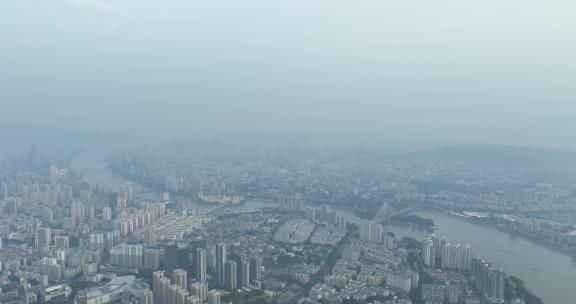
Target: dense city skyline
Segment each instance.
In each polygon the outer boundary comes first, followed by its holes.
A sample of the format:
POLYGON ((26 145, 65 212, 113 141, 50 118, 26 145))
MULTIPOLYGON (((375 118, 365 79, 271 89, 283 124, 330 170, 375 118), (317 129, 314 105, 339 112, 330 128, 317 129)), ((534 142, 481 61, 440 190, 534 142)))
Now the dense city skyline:
POLYGON ((576 160, 572 153, 549 159, 539 150, 468 146, 463 150, 435 150, 425 153, 390 155, 368 150, 277 146, 204 141, 155 143, 119 149, 114 147, 81 149, 72 146, 30 147, 20 155, 4 156, 0 164, 0 296, 16 303, 58 303, 120 300, 136 304, 158 303, 162 304, 239 303, 340 303, 346 299, 352 303, 543 304, 570 299, 569 282, 574 279, 574 266, 570 257, 576 248, 574 173, 563 165, 576 160), (456 151, 466 159, 446 158, 456 151), (555 283, 549 281, 550 274, 563 279, 555 283), (510 161, 510 152, 519 161, 510 161))

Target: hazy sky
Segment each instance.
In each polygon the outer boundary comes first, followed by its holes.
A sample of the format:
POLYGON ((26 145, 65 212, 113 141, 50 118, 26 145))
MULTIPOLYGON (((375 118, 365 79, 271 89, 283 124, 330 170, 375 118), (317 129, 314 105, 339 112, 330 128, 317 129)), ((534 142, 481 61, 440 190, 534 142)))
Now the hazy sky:
POLYGON ((576 0, 490 0, 474 1, 450 0, 155 0, 1 0, 0 5, 0 127, 29 125, 111 133, 192 136, 200 134, 276 133, 280 134, 349 135, 359 134, 468 142, 502 143, 576 147, 576 0))

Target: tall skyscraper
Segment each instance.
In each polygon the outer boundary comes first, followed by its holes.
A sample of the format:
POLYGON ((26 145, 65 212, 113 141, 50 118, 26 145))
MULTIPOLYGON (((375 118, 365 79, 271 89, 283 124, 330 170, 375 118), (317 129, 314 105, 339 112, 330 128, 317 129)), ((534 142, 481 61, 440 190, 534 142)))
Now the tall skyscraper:
POLYGON ((56 183, 58 179, 60 174, 59 173, 59 169, 55 166, 51 165, 50 167, 49 165, 48 176, 48 177, 51 183, 56 183))
POLYGON ((465 270, 470 271, 472 266, 471 267, 472 263, 473 255, 472 249, 470 245, 466 245, 465 248, 465 258, 464 256, 465 262, 465 270))
POLYGON ((471 247, 468 245, 457 244, 455 245, 449 244, 451 243, 441 241, 442 245, 441 256, 442 256, 441 263, 442 268, 464 270, 469 271, 471 268, 471 263, 473 256, 471 247))
POLYGON ((498 300, 504 300, 505 298, 505 287, 506 275, 503 270, 499 269, 500 270, 496 270, 494 286, 493 293, 493 297, 498 300))
POLYGON ((172 279, 173 283, 177 285, 181 288, 185 290, 187 290, 187 273, 185 270, 181 269, 176 269, 172 271, 172 279))
POLYGON ((37 229, 35 237, 35 244, 36 248, 44 248, 48 247, 51 243, 51 232, 50 228, 46 227, 42 227, 37 229))
POLYGON ((243 258, 240 264, 240 269, 239 273, 238 286, 241 287, 245 287, 249 286, 251 282, 250 279, 250 262, 244 258, 243 258))
POLYGON ((423 246, 422 251, 422 255, 423 261, 425 265, 431 267, 435 267, 435 246, 433 241, 431 237, 428 237, 423 241, 422 246, 423 246))
POLYGON ((161 196, 161 200, 162 202, 166 202, 170 201, 170 193, 168 192, 163 192, 161 196))
POLYGON ((152 246, 152 247, 156 246, 157 242, 158 234, 155 230, 150 230, 146 232, 144 238, 145 238, 144 241, 145 242, 147 246, 152 246))
POLYGON ((504 299, 506 274, 502 270, 494 269, 489 262, 474 258, 472 261, 472 273, 476 279, 476 285, 482 296, 483 297, 491 302, 498 303, 503 303, 504 299))
POLYGON ((201 248, 197 248, 195 253, 194 260, 195 260, 194 267, 196 279, 201 282, 206 282, 206 253, 205 249, 201 248))
POLYGON ((372 229, 371 231, 372 225, 369 223, 362 223, 360 229, 360 239, 363 241, 370 243, 372 243, 372 229))
POLYGON ((171 286, 171 290, 174 295, 174 302, 168 303, 171 304, 189 304, 187 303, 189 296, 189 292, 185 289, 179 288, 181 287, 175 284, 171 286))
POLYGON ((381 225, 368 223, 362 223, 360 229, 360 239, 370 244, 379 243, 381 243, 383 239, 383 229, 381 225))
POLYGON ((218 278, 218 282, 220 286, 225 286, 226 282, 226 275, 225 266, 227 262, 227 248, 226 244, 222 243, 221 243, 217 245, 216 252, 216 265, 218 278))
POLYGON ((153 304, 153 294, 150 290, 146 290, 141 293, 140 293, 138 297, 139 299, 139 303, 142 304, 153 304))
POLYGON ((153 298, 153 302, 156 304, 167 304, 167 296, 168 288, 170 284, 170 280, 165 277, 164 271, 155 271, 152 276, 153 298))
POLYGON ((442 252, 442 268, 455 269, 457 269, 457 255, 456 246, 449 243, 445 243, 442 252))
POLYGON ((102 216, 103 220, 108 221, 112 220, 112 209, 109 207, 104 207, 102 210, 102 216))
POLYGON ((261 281, 262 258, 260 257, 255 257, 251 259, 250 268, 250 278, 253 282, 256 281, 261 281))
POLYGON ((0 183, 0 200, 3 200, 7 198, 8 196, 8 187, 6 183, 5 182, 1 182, 3 183, 0 183))
POLYGON ((126 185, 126 198, 128 201, 132 201, 134 197, 133 194, 133 189, 131 185, 126 185))
POLYGON ((195 282, 191 284, 190 283, 190 288, 191 294, 197 296, 201 303, 203 303, 206 299, 208 291, 208 284, 204 282, 195 282))
POLYGON ((186 288, 182 288, 182 284, 186 283, 186 272, 181 269, 175 269, 172 274, 174 278, 174 284, 171 284, 171 280, 164 276, 165 271, 158 271, 154 272, 152 277, 153 289, 153 303, 160 304, 199 304, 203 302, 195 296, 190 296, 190 295, 186 288))
POLYGON ((145 269, 156 270, 160 268, 160 260, 161 254, 160 249, 150 248, 144 250, 144 267, 145 269))
POLYGON ((129 269, 141 269, 143 265, 144 246, 140 244, 127 244, 123 243, 118 245, 114 247, 110 250, 110 258, 113 265, 129 269))
POLYGON ((336 221, 336 226, 339 230, 344 231, 346 230, 346 217, 342 216, 337 216, 336 221))
POLYGON ((105 245, 104 240, 104 236, 102 232, 98 233, 94 232, 89 235, 89 244, 91 249, 96 250, 103 252, 105 245))
POLYGON ((48 223, 52 222, 54 219, 54 213, 52 209, 53 208, 46 207, 45 209, 44 207, 43 217, 44 221, 48 223))
POLYGON ((208 304, 220 304, 220 292, 217 290, 211 290, 208 294, 208 304))
POLYGON ((237 270, 237 263, 233 261, 230 261, 226 263, 225 268, 225 288, 229 291, 233 291, 237 289, 237 275, 238 277, 237 270))
POLYGON ((73 202, 71 205, 71 217, 75 219, 79 219, 83 218, 84 213, 83 210, 83 205, 79 202, 73 202))
POLYGON ((471 247, 468 245, 465 246, 457 243, 456 248, 456 268, 460 270, 470 270, 471 268, 471 264, 472 254, 471 247))
POLYGON ((139 304, 154 304, 154 296, 151 290, 145 290, 138 294, 138 298, 139 304))
POLYGON ((440 237, 442 238, 437 237, 433 237, 434 244, 435 248, 435 253, 437 258, 442 258, 443 250, 443 249, 445 245, 448 241, 446 237, 444 236, 440 237))

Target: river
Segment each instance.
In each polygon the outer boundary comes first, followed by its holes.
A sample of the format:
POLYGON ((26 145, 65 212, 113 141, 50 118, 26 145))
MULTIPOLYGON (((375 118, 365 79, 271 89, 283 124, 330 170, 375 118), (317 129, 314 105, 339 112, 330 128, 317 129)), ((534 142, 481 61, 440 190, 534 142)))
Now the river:
MULTIPOLYGON (((423 217, 432 219, 436 225, 436 235, 445 235, 451 243, 471 244, 475 256, 490 261, 494 267, 503 269, 509 275, 517 276, 525 282, 527 288, 531 290, 547 304, 569 304, 576 303, 576 292, 572 288, 576 287, 576 261, 567 255, 532 242, 495 229, 468 222, 438 213, 416 213, 423 217)), ((399 235, 421 240, 427 232, 403 226, 385 225, 385 230, 399 235)))
POLYGON ((76 173, 82 175, 85 180, 111 189, 117 190, 124 185, 129 184, 133 187, 133 191, 137 196, 151 198, 159 199, 159 194, 153 192, 143 185, 136 182, 129 181, 119 176, 112 174, 107 168, 107 164, 105 160, 108 155, 113 152, 137 145, 136 142, 132 144, 122 144, 112 145, 88 151, 81 154, 71 161, 70 165, 70 169, 76 173))
MULTIPOLYGON (((451 243, 457 243, 470 244, 473 248, 474 255, 491 262, 494 267, 501 268, 509 275, 513 275, 522 279, 531 290, 547 304, 569 304, 576 303, 576 291, 571 288, 576 287, 576 261, 570 257, 566 255, 529 241, 498 230, 471 223, 438 213, 421 212, 417 215, 432 219, 436 225, 436 234, 446 236, 451 243)), ((71 163, 71 169, 84 175, 85 179, 115 189, 129 182, 121 177, 112 175, 106 167, 105 158, 109 153, 129 146, 124 145, 104 148, 87 152, 81 155, 71 163)), ((405 236, 419 240, 423 239, 426 232, 404 226, 392 225, 386 225, 384 229, 401 237, 405 236)), ((141 184, 132 182, 136 195, 152 198, 158 198, 158 194, 151 191, 141 184)), ((250 201, 234 207, 242 210, 262 208, 270 204, 250 201)), ((354 215, 342 210, 336 210, 340 214, 345 215, 352 221, 360 221, 354 215)), ((210 205, 193 202, 191 207, 198 208, 209 208, 210 205)))
MULTIPOLYGON (((137 182, 130 181, 120 176, 113 174, 109 171, 105 160, 108 155, 114 152, 150 142, 142 142, 138 143, 129 143, 117 145, 113 145, 88 151, 73 159, 70 165, 70 169, 76 173, 82 175, 85 180, 111 189, 118 190, 121 186, 129 184, 132 186, 135 196, 143 198, 158 200, 160 199, 160 194, 137 182)), ((247 210, 258 209, 270 206, 270 204, 256 201, 246 201, 241 204, 230 206, 227 208, 241 210, 247 210)), ((193 201, 188 205, 190 208, 203 209, 208 209, 213 207, 213 205, 193 201)))

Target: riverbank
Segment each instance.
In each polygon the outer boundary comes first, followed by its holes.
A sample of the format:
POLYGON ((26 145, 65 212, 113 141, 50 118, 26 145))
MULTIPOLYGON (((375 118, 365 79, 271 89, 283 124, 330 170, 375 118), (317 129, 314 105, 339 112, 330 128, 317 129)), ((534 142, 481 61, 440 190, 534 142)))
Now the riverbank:
POLYGON ((508 301, 514 298, 519 298, 524 300, 526 304, 544 304, 544 302, 537 296, 532 293, 532 291, 526 288, 524 282, 520 279, 514 276, 511 276, 506 279, 506 292, 505 296, 508 301))
MULTIPOLYGON (((429 210, 415 212, 420 216, 432 219, 436 226, 435 234, 447 237, 451 243, 469 244, 472 248, 474 255, 490 261, 495 269, 503 269, 508 275, 521 278, 525 283, 526 288, 531 290, 546 303, 573 303, 573 287, 576 282, 576 261, 567 255, 527 240, 488 226, 464 220, 459 217, 454 217, 442 212, 433 211, 429 210)), ((422 240, 428 232, 421 230, 416 230, 408 227, 388 224, 384 226, 384 230, 400 237, 405 236, 418 240, 422 240)))
POLYGON ((494 225, 493 223, 484 221, 480 218, 469 217, 455 214, 452 212, 441 211, 437 210, 437 212, 440 212, 445 215, 456 219, 483 226, 484 227, 495 229, 501 232, 506 233, 513 237, 517 237, 531 242, 537 245, 545 247, 548 249, 553 250, 559 253, 564 254, 570 257, 576 261, 576 251, 568 249, 555 246, 548 243, 540 239, 536 238, 530 234, 514 230, 507 227, 503 227, 500 225, 494 225))

